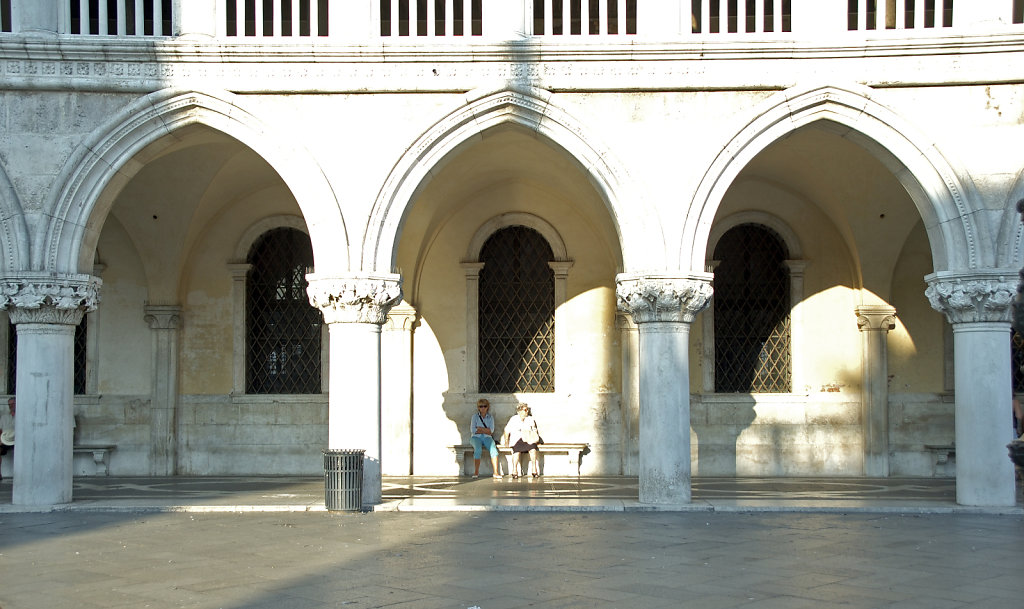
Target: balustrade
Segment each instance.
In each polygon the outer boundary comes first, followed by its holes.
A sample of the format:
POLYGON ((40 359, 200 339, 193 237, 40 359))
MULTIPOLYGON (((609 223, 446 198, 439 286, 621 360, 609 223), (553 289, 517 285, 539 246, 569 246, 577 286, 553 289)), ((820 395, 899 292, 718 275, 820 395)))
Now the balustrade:
POLYGON ((853 32, 869 35, 912 30, 924 35, 939 29, 965 31, 1018 29, 1024 22, 1024 0, 1009 0, 1000 4, 958 0, 679 0, 675 3, 662 0, 0 0, 0 33, 34 32, 92 36, 163 37, 198 34, 216 38, 292 41, 320 38, 335 41, 450 41, 454 38, 478 37, 489 40, 546 39, 552 42, 587 37, 638 36, 664 40, 739 37, 805 38, 853 32))

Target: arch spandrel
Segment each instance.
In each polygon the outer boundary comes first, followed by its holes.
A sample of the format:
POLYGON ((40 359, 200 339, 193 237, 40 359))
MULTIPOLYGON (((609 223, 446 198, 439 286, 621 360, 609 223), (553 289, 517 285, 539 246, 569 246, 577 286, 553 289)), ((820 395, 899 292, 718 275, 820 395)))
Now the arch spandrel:
POLYGON ((978 227, 967 197, 974 193, 966 172, 958 170, 945 158, 933 143, 922 136, 911 124, 871 98, 871 89, 859 86, 840 87, 826 86, 786 91, 772 97, 722 148, 704 176, 692 200, 680 244, 680 268, 703 271, 705 254, 714 217, 728 189, 745 166, 773 143, 802 128, 812 126, 823 127, 865 148, 891 171, 908 192, 924 222, 936 270, 979 268, 993 264, 990 234, 978 227))
POLYGON ((507 89, 488 94, 470 93, 465 104, 436 123, 412 145, 390 173, 373 206, 363 243, 361 264, 365 270, 383 272, 394 269, 402 226, 414 202, 432 175, 461 149, 479 139, 486 131, 500 126, 515 125, 530 131, 563 150, 575 160, 608 209, 619 238, 624 267, 629 270, 661 267, 665 265, 667 250, 662 228, 639 185, 632 181, 608 149, 591 136, 566 113, 550 102, 550 93, 535 89, 513 90, 507 89))
POLYGON ((308 151, 283 134, 278 134, 265 122, 240 105, 242 100, 228 92, 202 92, 168 89, 148 95, 130 105, 93 133, 76 151, 66 165, 50 205, 54 219, 45 236, 33 249, 33 258, 42 268, 64 272, 75 272, 81 268, 89 268, 102 225, 120 189, 144 165, 136 158, 139 153, 155 154, 159 148, 173 143, 175 132, 190 125, 203 125, 235 139, 259 155, 279 174, 299 205, 313 242, 315 260, 325 262, 318 270, 327 273, 348 271, 349 260, 347 232, 337 198, 320 166, 308 151))
POLYGON ((1019 269, 1024 265, 1024 224, 1018 205, 1024 206, 1024 168, 1018 173, 1009 193, 1008 198, 1003 208, 1003 214, 999 224, 998 242, 999 246, 998 257, 998 266, 1019 269))

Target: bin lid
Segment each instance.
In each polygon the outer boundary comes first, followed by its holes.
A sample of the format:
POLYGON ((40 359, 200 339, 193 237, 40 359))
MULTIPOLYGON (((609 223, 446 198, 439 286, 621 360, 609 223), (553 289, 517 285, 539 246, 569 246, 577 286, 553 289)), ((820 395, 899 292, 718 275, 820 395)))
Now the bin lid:
POLYGON ((353 455, 358 454, 362 455, 366 452, 365 449, 324 449, 323 452, 326 455, 353 455))

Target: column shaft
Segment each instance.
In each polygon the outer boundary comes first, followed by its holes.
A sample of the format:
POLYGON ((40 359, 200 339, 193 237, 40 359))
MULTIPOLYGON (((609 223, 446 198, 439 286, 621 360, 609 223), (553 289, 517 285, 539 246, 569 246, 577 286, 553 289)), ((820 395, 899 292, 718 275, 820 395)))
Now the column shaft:
POLYGON ((16 445, 14 463, 13 503, 20 505, 50 505, 70 502, 72 498, 73 364, 74 325, 38 323, 22 323, 17 325, 18 344, 17 359, 17 412, 15 423, 16 445))
POLYGON ((691 499, 690 415, 688 357, 689 324, 674 322, 647 322, 639 324, 640 452, 639 500, 644 503, 669 504, 688 503, 691 499))
POLYGON ((363 479, 363 504, 380 503, 382 490, 381 470, 380 387, 380 347, 381 325, 367 323, 330 323, 330 360, 331 390, 329 394, 328 428, 328 449, 365 449, 363 479))
POLYGON ((177 465, 178 409, 178 342, 181 306, 146 306, 145 318, 152 331, 152 354, 153 362, 150 413, 150 431, 149 470, 152 476, 169 476, 175 474, 177 465))
POLYGON ((964 505, 985 506, 1010 506, 1015 505, 1014 469, 1004 446, 1012 439, 1009 405, 1012 399, 1008 324, 976 323, 954 324, 955 407, 956 477, 957 503, 964 505))

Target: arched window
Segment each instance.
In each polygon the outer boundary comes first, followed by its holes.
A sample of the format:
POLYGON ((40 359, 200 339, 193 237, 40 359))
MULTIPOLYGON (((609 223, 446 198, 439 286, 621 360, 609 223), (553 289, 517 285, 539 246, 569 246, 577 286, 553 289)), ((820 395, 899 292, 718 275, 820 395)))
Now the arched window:
POLYGON ((741 224, 729 230, 721 237, 714 251, 714 258, 720 262, 715 270, 713 303, 715 358, 715 391, 725 393, 742 392, 787 393, 792 389, 790 297, 790 279, 786 261, 789 253, 781 238, 768 228, 757 224, 741 224))
POLYGON ((549 263, 553 260, 552 249, 540 233, 524 226, 510 226, 494 232, 483 245, 479 259, 483 264, 479 277, 478 321, 479 333, 479 391, 496 393, 525 392, 554 392, 555 329, 554 325, 555 291, 554 273, 549 263))
POLYGON ((313 265, 312 244, 306 234, 293 228, 276 228, 265 233, 253 244, 248 257, 249 268, 246 285, 246 392, 256 394, 296 394, 319 393, 321 389, 321 333, 322 319, 320 311, 309 304, 305 275, 313 265))

